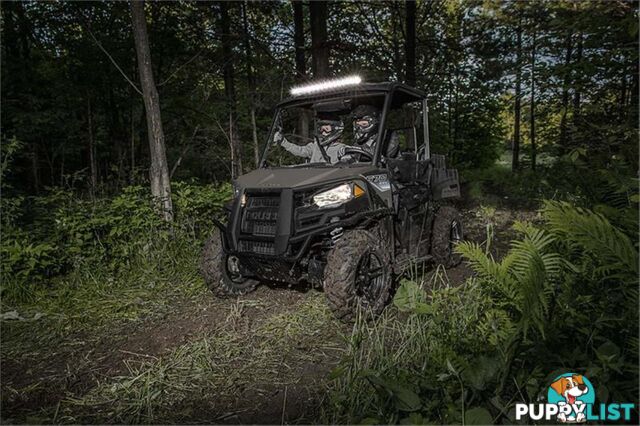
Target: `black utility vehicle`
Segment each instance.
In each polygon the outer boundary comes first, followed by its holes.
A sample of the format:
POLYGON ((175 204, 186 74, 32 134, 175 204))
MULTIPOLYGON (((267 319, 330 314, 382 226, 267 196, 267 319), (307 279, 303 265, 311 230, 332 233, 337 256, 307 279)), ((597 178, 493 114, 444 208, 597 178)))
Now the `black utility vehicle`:
POLYGON ((433 262, 450 268, 461 261, 451 248, 462 238, 462 227, 457 209, 447 201, 461 195, 457 170, 447 168, 444 156, 430 153, 426 94, 419 90, 400 83, 346 83, 338 81, 292 90, 297 94, 279 104, 259 168, 238 178, 234 183, 235 197, 227 207, 227 224, 216 222, 217 228, 204 247, 201 268, 208 286, 217 296, 240 295, 252 291, 261 282, 293 284, 306 283, 323 288, 331 308, 338 318, 351 319, 358 305, 377 314, 383 310, 395 288, 396 278, 416 263, 433 262), (339 130, 337 139, 323 147, 319 133, 328 116, 331 123, 343 123, 344 130, 334 126, 326 129, 339 130), (359 110, 367 111, 375 126, 364 144, 358 126, 372 122, 360 122, 353 112, 359 110), (314 163, 310 152, 316 150, 314 163))

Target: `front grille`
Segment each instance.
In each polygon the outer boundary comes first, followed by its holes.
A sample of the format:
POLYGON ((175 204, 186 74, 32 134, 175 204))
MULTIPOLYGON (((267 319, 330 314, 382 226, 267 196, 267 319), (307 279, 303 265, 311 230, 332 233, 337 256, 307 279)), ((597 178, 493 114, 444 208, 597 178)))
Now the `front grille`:
POLYGON ((269 255, 275 254, 275 248, 273 242, 262 241, 240 240, 239 243, 239 251, 244 252, 250 252, 258 254, 269 255))
POLYGON ((252 253, 264 255, 275 255, 275 239, 278 222, 278 215, 280 203, 280 194, 269 193, 267 194, 252 194, 250 193, 246 195, 246 203, 242 210, 240 226, 240 234, 238 240, 238 251, 248 253, 252 253))
POLYGON ((248 195, 246 205, 242 214, 241 229, 241 233, 262 236, 275 236, 278 218, 278 211, 280 198, 277 196, 260 196, 248 195))

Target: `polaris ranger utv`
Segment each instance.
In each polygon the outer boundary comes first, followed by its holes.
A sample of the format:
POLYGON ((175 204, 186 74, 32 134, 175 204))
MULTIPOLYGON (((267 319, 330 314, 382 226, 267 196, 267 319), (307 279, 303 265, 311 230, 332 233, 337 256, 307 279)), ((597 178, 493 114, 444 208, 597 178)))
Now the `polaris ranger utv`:
POLYGON ((305 283, 323 288, 331 308, 339 319, 351 319, 359 305, 376 315, 382 311, 394 292, 396 279, 414 263, 433 262, 450 268, 461 261, 452 248, 463 236, 459 213, 448 201, 461 195, 457 170, 447 168, 444 156, 431 154, 429 145, 428 108, 424 92, 400 83, 360 83, 359 77, 321 83, 293 89, 291 97, 278 105, 259 168, 236 179, 234 183, 234 198, 226 208, 227 223, 216 222, 216 228, 204 247, 201 267, 206 283, 216 296, 241 295, 254 290, 260 282, 292 284, 305 283), (375 126, 363 145, 358 125, 372 123, 354 116, 354 111, 369 110, 375 126), (328 117, 336 124, 339 138, 325 145, 319 136, 328 117))

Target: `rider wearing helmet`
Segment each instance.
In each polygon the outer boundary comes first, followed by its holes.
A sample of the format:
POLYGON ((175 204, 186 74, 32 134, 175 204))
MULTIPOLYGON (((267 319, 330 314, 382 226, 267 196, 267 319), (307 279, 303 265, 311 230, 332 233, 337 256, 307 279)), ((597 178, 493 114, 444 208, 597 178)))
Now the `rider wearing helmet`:
POLYGON ((378 132, 380 117, 380 110, 376 106, 363 104, 356 107, 353 111, 353 133, 355 142, 362 148, 373 155, 376 139, 378 132))
POLYGON ((289 142, 282 134, 280 129, 276 130, 274 137, 274 141, 292 154, 304 158, 308 158, 310 163, 324 162, 337 163, 340 159, 344 152, 345 145, 340 142, 344 128, 344 124, 339 117, 328 114, 318 115, 316 122, 316 130, 315 141, 302 146, 289 142))

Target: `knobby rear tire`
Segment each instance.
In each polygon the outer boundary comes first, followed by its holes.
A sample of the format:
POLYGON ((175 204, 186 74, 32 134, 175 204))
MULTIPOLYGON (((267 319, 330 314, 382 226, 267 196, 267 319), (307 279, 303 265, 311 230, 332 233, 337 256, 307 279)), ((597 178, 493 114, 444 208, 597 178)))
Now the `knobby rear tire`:
POLYGON ((436 264, 441 264, 447 268, 455 267, 461 263, 462 259, 461 255, 455 252, 455 241, 452 241, 452 227, 455 221, 459 227, 459 240, 462 240, 463 234, 461 218, 458 209, 452 206, 445 205, 439 208, 436 213, 432 230, 432 244, 431 253, 436 264))

